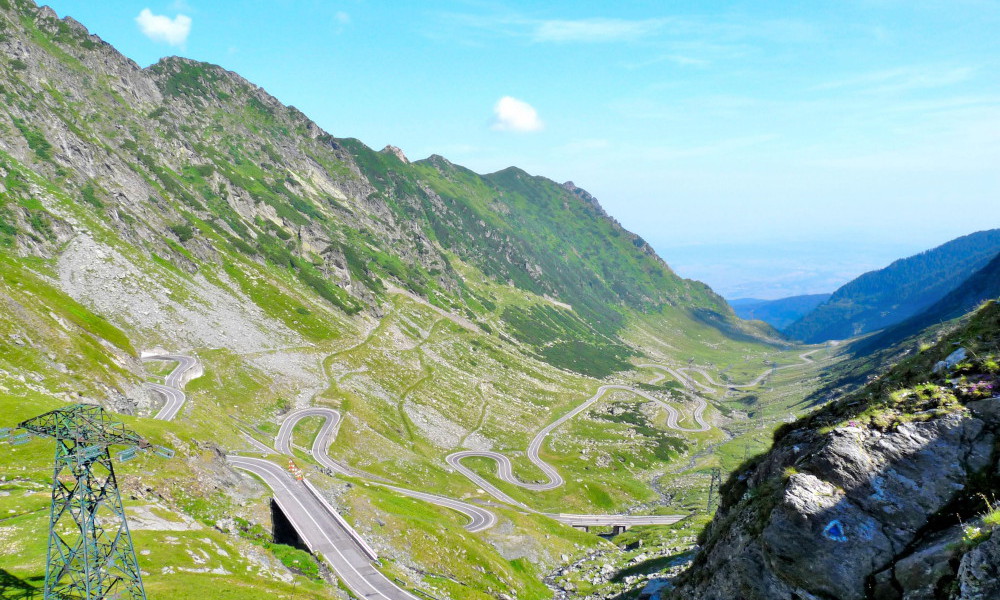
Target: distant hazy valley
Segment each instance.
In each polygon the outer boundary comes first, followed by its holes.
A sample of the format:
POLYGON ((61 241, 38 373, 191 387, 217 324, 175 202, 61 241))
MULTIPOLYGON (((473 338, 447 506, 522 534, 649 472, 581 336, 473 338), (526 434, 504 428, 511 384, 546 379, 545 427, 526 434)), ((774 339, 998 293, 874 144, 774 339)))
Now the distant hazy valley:
MULTIPOLYGON (((771 300, 740 298, 728 301, 739 318, 764 321, 791 337, 809 343, 845 339, 893 326, 923 312, 942 299, 990 263, 1000 250, 1000 230, 993 229, 974 233, 913 256, 899 259, 884 268, 866 273, 845 284, 831 294, 814 294, 771 300)), ((972 308, 970 304, 962 313, 972 308)))

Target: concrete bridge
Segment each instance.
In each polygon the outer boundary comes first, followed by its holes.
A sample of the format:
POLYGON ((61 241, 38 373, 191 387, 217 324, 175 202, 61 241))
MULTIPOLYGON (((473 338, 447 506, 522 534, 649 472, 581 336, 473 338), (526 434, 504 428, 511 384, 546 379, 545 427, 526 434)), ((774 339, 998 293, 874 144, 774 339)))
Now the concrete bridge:
POLYGON ((561 514, 548 514, 547 516, 578 529, 589 532, 591 527, 610 527, 613 535, 619 534, 634 526, 641 525, 667 525, 676 523, 688 515, 664 515, 644 516, 622 515, 584 515, 559 513, 561 514))

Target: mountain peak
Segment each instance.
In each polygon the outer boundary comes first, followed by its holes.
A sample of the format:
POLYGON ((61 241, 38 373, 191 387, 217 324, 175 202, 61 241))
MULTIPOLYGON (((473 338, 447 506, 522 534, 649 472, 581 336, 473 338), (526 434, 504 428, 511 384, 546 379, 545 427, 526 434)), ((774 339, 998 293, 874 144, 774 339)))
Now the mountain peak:
POLYGON ((443 156, 438 154, 433 154, 419 162, 426 162, 440 171, 454 171, 458 166, 443 156))
POLYGON ((494 173, 494 175, 512 175, 519 178, 524 177, 533 177, 524 170, 518 167, 514 166, 510 166, 494 173))
POLYGON ((387 145, 380 151, 385 154, 390 154, 397 157, 401 161, 405 164, 409 164, 410 162, 406 156, 402 149, 393 145, 387 145))
POLYGON ((173 84, 177 86, 177 91, 193 92, 197 88, 203 87, 207 84, 214 84, 223 80, 228 80, 233 84, 252 89, 261 89, 239 75, 215 64, 174 55, 161 58, 144 70, 162 78, 174 79, 173 84))
POLYGON ((59 19, 57 14, 54 9, 53 9, 47 5, 42 5, 37 10, 37 16, 41 18, 59 19))

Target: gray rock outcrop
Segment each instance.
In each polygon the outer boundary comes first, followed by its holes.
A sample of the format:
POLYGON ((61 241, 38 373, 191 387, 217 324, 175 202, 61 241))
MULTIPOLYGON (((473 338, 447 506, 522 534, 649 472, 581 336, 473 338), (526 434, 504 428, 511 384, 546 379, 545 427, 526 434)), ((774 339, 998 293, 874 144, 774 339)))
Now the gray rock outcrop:
POLYGON ((1000 532, 994 531, 990 539, 984 542, 963 556, 958 573, 959 592, 958 600, 990 600, 1000 598, 1000 532))
POLYGON ((955 341, 949 339, 890 372, 884 382, 877 382, 779 433, 775 446, 722 486, 723 504, 702 539, 702 547, 691 568, 663 598, 710 600, 930 600, 964 598, 1000 598, 1000 541, 972 525, 991 507, 990 500, 1000 489, 1000 396, 984 397, 981 390, 997 390, 998 380, 995 370, 1000 310, 994 303, 981 311, 975 326, 969 326, 981 348, 961 352, 973 363, 954 358, 955 341), (947 355, 947 372, 934 376, 933 365, 947 355))
MULTIPOLYGON (((706 600, 741 598, 748 600, 792 600, 796 598, 836 598, 840 600, 865 600, 870 577, 892 565, 895 558, 916 542, 932 516, 946 508, 966 486, 967 479, 989 467, 1000 421, 991 410, 986 420, 971 413, 957 413, 926 422, 906 423, 890 434, 851 426, 834 431, 797 461, 793 448, 774 456, 774 462, 764 468, 792 470, 758 536, 748 536, 743 522, 722 536, 704 568, 711 574, 696 597, 706 600)), ((938 568, 952 558, 938 542, 925 550, 909 556, 887 572, 884 588, 893 590, 902 580, 925 587, 937 581, 906 574, 938 568)), ((907 595, 908 600, 935 596, 907 595)), ((988 401, 1000 406, 1000 398, 988 401)))

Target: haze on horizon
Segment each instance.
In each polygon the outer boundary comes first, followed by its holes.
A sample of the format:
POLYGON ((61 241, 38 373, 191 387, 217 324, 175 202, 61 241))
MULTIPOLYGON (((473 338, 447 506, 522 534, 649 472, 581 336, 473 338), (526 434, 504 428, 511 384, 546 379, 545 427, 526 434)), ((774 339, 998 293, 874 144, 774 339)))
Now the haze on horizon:
POLYGON ((158 2, 51 0, 59 16, 72 16, 144 66, 174 54, 211 62, 237 72, 303 112, 336 136, 358 138, 372 147, 399 145, 412 160, 436 153, 482 173, 513 166, 560 181, 572 180, 595 195, 622 224, 646 238, 681 275, 704 280, 725 296, 771 297, 828 291, 860 273, 970 232, 1000 226, 1000 37, 1000 2, 989 0, 851 0, 828 5, 715 1, 665 9, 660 3, 628 2, 610 8, 598 2, 470 2, 461 0, 401 5, 356 0, 295 2, 174 0, 158 2))

